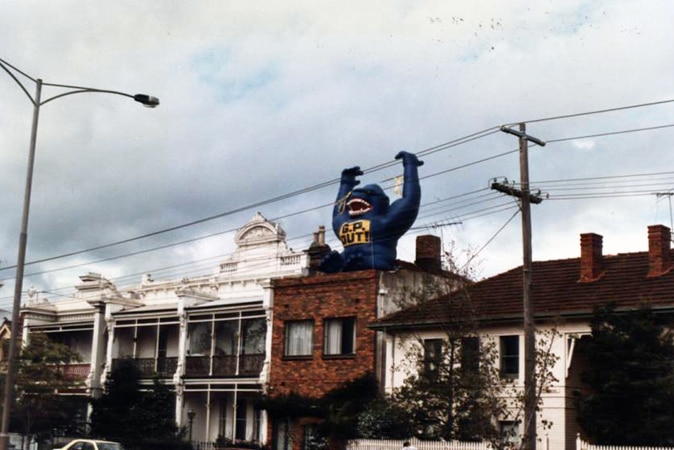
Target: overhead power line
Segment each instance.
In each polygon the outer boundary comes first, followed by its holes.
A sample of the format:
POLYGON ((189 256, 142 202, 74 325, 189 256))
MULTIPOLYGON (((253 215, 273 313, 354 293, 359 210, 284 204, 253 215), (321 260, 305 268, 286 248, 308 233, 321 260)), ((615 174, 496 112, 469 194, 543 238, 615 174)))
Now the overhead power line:
POLYGON ((549 143, 554 143, 577 140, 594 138, 633 133, 637 132, 652 131, 660 129, 669 128, 674 127, 674 124, 665 124, 667 125, 662 125, 650 127, 645 127, 633 129, 601 133, 579 136, 554 139, 546 141, 549 143))
POLYGON ((591 115, 595 115, 626 110, 640 108, 655 106, 674 102, 674 99, 668 99, 659 101, 637 104, 604 109, 561 115, 535 119, 509 123, 504 126, 513 126, 523 122, 529 124, 541 122, 565 119, 574 118, 591 115))
MULTIPOLYGON (((237 208, 204 218, 137 236, 106 244, 27 262, 27 266, 47 262, 113 247, 193 226, 250 209, 287 199, 327 187, 339 182, 339 179, 332 179, 321 183, 237 208)), ((417 152, 417 156, 425 156, 456 147, 497 133, 501 127, 495 126, 417 152)), ((97 261, 78 264, 76 267, 114 260, 129 256, 135 256, 145 253, 194 242, 203 239, 235 231, 232 229, 155 247, 102 259, 97 261)), ((593 111, 530 120, 529 123, 583 116, 658 105, 674 102, 674 99, 661 101, 593 111)), ((548 140, 549 144, 586 138, 591 138, 643 131, 651 131, 664 128, 674 127, 672 124, 588 135, 548 140)), ((504 152, 439 171, 425 176, 420 179, 427 179, 506 156, 519 151, 515 150, 504 152)), ((369 173, 399 164, 396 160, 385 163, 365 169, 364 173, 369 173)), ((288 214, 282 217, 289 217, 332 205, 328 203, 288 214)), ((0 271, 14 269, 15 266, 0 267, 0 271)), ((555 196, 559 200, 575 198, 571 197, 555 196)), ((635 192, 631 195, 644 195, 643 193, 635 192)), ((59 268, 51 271, 64 270, 67 268, 59 268)), ((615 196, 624 196, 629 195, 624 193, 615 196)))
MULTIPOLYGON (((125 244, 189 227, 241 212, 311 192, 322 189, 340 182, 340 177, 274 197, 240 207, 214 215, 179 225, 162 229, 133 237, 84 249, 26 262, 26 266, 47 262, 91 252, 125 244)), ((417 155, 424 156, 482 138, 497 132, 497 127, 493 127, 420 151, 417 155)), ((391 161, 363 170, 364 173, 370 173, 398 164, 398 161, 391 161)), ((13 269, 17 266, 7 266, 0 269, 0 271, 13 269)))
MULTIPOLYGON (((176 242, 166 244, 140 250, 83 262, 80 262, 75 264, 37 271, 28 273, 27 276, 33 276, 73 269, 81 267, 113 261, 123 258, 130 257, 161 250, 202 240, 218 236, 229 233, 235 232, 238 228, 233 228, 223 231, 209 234, 176 242)), ((448 197, 443 199, 436 200, 430 204, 436 204, 458 199, 459 201, 440 208, 439 209, 446 212, 455 209, 474 205, 482 203, 489 200, 484 200, 485 195, 483 194, 472 200, 468 196, 474 194, 481 193, 487 189, 481 189, 472 192, 448 197)), ((305 213, 316 209, 328 207, 333 203, 328 203, 294 212, 281 216, 274 217, 270 219, 275 222, 293 216, 305 213)), ((491 197, 492 200, 498 197, 491 197)))

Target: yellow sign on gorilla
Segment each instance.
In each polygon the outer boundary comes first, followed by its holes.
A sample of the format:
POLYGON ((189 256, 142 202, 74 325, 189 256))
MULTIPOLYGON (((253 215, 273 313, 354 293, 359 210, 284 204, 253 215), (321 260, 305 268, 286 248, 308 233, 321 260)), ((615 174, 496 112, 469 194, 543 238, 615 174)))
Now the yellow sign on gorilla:
POLYGON ((339 238, 344 247, 352 245, 369 243, 371 238, 370 232, 371 224, 370 220, 358 220, 360 221, 347 222, 342 225, 339 231, 339 238))

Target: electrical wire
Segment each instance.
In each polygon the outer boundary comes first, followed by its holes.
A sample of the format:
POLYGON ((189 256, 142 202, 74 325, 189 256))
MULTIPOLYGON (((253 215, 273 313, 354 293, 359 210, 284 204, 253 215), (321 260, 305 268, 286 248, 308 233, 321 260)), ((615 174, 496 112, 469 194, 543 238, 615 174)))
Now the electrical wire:
MULTIPOLYGON (((324 188, 339 183, 341 178, 337 178, 304 188, 264 200, 190 222, 121 240, 88 248, 41 259, 33 260, 26 262, 23 266, 28 266, 74 256, 125 244, 166 233, 175 231, 248 210, 274 203, 324 188)), ((486 137, 497 132, 498 127, 491 127, 491 128, 456 139, 418 152, 419 155, 428 155, 441 150, 445 150, 469 142, 486 137)), ((395 165, 395 161, 385 163, 363 170, 364 173, 370 173, 395 165)), ((0 271, 6 270, 15 269, 15 265, 0 268, 0 271)))
POLYGON ((554 116, 543 118, 534 119, 506 124, 503 126, 513 126, 522 123, 530 124, 535 123, 580 117, 585 116, 603 114, 607 113, 654 106, 661 105, 674 102, 674 99, 668 99, 659 101, 637 104, 618 107, 610 108, 570 114, 554 116))
POLYGON ((465 270, 468 265, 490 244, 491 244, 496 237, 505 229, 520 212, 519 207, 518 210, 497 230, 477 251, 460 267, 460 271, 465 270))
MULTIPOLYGON (((497 207, 485 208, 469 211, 461 216, 461 221, 466 221, 507 210, 512 209, 512 206, 504 205, 500 205, 497 207)), ((186 263, 162 267, 113 278, 110 280, 117 283, 123 279, 148 273, 159 273, 167 269, 190 266, 197 264, 194 262, 186 263)), ((238 271, 237 276, 245 277, 247 272, 251 273, 260 267, 266 265, 265 260, 258 265, 253 264, 248 266, 248 270, 244 271, 238 271)), ((210 260, 219 259, 221 260, 232 255, 230 254, 221 255, 200 260, 197 263, 210 260)), ((69 287, 51 288, 51 292, 70 290, 74 289, 74 285, 69 287)), ((342 245, 336 239, 328 240, 328 244, 333 246, 342 245)), ((290 238, 288 242, 309 237, 312 235, 305 234, 297 238, 290 238)), ((36 275, 42 273, 47 273, 62 270, 65 268, 50 270, 28 275, 36 275)), ((183 270, 178 278, 185 277, 187 272, 183 270)), ((418 220, 424 220, 426 216, 421 215, 418 220)), ((427 229, 430 225, 420 227, 427 229)), ((457 196, 453 196, 453 198, 463 196, 464 194, 457 196)), ((434 214, 429 217, 434 217, 439 214, 434 214)), ((3 301, 0 297, 0 305, 3 301)), ((479 190, 475 192, 480 192, 484 190, 479 190)), ((91 264, 81 264, 85 266, 91 264)), ((445 211, 440 213, 446 213, 446 209, 445 211)))
MULTIPOLYGON (((26 265, 36 264, 104 249, 192 226, 239 212, 287 199, 330 186, 339 182, 338 178, 318 184, 208 217, 123 240, 51 257, 27 262, 26 265)), ((498 132, 501 127, 491 127, 486 129, 418 152, 417 156, 425 156, 477 140, 498 132)), ((593 111, 530 120, 526 123, 532 123, 598 114, 657 105, 674 102, 674 99, 661 101, 593 111)), ((234 231, 234 229, 186 240, 176 243, 159 246, 149 250, 142 250, 100 260, 52 270, 56 271, 113 260, 128 256, 134 256, 152 251, 184 244, 234 231)), ((572 195, 554 195, 549 199, 558 200, 570 200, 645 195, 652 195, 652 191, 640 190, 636 191, 617 193, 606 193, 602 194, 598 192, 572 195)), ((674 127, 674 124, 615 131, 588 135, 547 140, 548 143, 558 143, 568 141, 655 130, 674 127)), ((509 155, 518 151, 517 149, 494 155, 427 175, 421 179, 427 179, 509 155)), ((363 173, 369 173, 396 165, 396 160, 365 169, 363 173)), ((332 204, 325 204, 299 211, 281 217, 287 217, 326 207, 332 204)), ((0 271, 16 268, 14 266, 0 267, 0 271)), ((573 187, 566 187, 557 190, 567 189, 572 191, 573 187)), ((30 275, 34 275, 48 272, 38 272, 30 275)), ((608 189, 606 186, 597 189, 608 189)), ((491 209, 485 208, 485 212, 491 209)))
MULTIPOLYGON (((122 240, 89 248, 26 262, 25 266, 33 265, 65 258, 108 248, 132 242, 189 227, 240 212, 324 188, 338 182, 339 178, 328 181, 235 209, 180 225, 122 240)), ((418 152, 419 156, 424 156, 482 138, 498 132, 499 127, 491 127, 475 133, 418 152)), ((548 140, 548 144, 560 142, 644 131, 650 131, 663 128, 674 127, 674 124, 643 128, 548 140)), ((420 177, 420 179, 426 179, 459 170, 509 155, 519 151, 516 149, 494 155, 420 177)), ((207 235, 145 250, 94 261, 96 263, 117 259, 127 256, 133 256, 174 246, 182 245, 213 236, 207 235)), ((581 115, 596 114, 624 109, 667 103, 673 100, 659 102, 576 114, 581 115)), ((364 173, 370 173, 394 165, 395 161, 381 164, 365 170, 364 173)), ((577 115, 568 115, 530 121, 528 123, 572 117, 577 115)), ((15 269, 15 265, 0 267, 0 271, 15 269)), ((79 267, 88 263, 66 267, 68 269, 79 267)), ((214 234, 223 234, 234 230, 230 230, 214 234)), ((317 206, 310 210, 322 208, 324 206, 317 206)), ((383 181, 389 181, 394 179, 390 178, 383 181)))
POLYGON ((576 140, 594 138, 625 134, 647 131, 651 131, 668 128, 674 127, 674 124, 665 124, 667 125, 662 125, 650 127, 645 127, 633 129, 601 133, 594 134, 581 136, 552 139, 546 141, 548 144, 576 140))

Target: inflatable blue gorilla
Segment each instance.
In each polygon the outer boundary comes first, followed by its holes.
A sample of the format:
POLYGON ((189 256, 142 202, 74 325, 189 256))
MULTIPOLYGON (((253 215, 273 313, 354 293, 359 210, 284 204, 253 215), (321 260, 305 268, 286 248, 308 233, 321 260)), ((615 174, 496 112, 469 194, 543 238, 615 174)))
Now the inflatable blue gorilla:
POLYGON ((341 254, 335 251, 329 253, 322 259, 319 269, 329 273, 372 269, 392 271, 395 267, 397 241, 413 224, 417 216, 420 203, 421 193, 417 167, 423 164, 414 154, 402 151, 396 155, 396 159, 402 159, 404 173, 403 196, 389 205, 389 199, 379 185, 367 185, 361 188, 354 189, 360 182, 355 178, 364 173, 357 167, 343 169, 340 187, 333 213, 333 230, 342 243, 345 251, 341 254))

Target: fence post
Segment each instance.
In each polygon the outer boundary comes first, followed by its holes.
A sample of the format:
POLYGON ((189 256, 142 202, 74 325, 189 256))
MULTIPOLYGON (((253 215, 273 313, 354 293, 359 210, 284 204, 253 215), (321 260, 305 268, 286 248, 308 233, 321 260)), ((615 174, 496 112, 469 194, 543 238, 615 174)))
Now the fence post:
POLYGON ((576 440, 576 450, 581 450, 581 444, 580 433, 577 433, 576 440))

